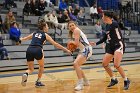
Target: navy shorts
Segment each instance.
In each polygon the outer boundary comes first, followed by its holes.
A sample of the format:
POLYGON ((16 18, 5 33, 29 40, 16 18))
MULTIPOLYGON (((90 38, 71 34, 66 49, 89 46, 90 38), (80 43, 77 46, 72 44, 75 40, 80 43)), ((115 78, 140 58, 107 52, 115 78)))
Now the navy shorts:
POLYGON ((106 51, 104 52, 114 55, 114 52, 117 51, 122 53, 123 54, 125 50, 125 46, 124 43, 120 42, 119 43, 112 46, 111 44, 106 44, 106 48, 105 49, 106 51))
POLYGON ((41 60, 43 56, 43 52, 41 47, 37 46, 29 46, 26 52, 26 57, 27 61, 34 61, 34 59, 39 60, 41 60))

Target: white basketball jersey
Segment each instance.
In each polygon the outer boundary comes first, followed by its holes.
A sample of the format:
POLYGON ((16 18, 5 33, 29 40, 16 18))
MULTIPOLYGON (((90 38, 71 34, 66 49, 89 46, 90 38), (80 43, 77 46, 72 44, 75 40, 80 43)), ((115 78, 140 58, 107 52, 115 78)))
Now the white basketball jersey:
POLYGON ((80 35, 79 42, 80 40, 79 49, 81 50, 87 46, 90 45, 88 40, 85 34, 77 27, 75 30, 78 29, 77 31, 80 31, 80 35))

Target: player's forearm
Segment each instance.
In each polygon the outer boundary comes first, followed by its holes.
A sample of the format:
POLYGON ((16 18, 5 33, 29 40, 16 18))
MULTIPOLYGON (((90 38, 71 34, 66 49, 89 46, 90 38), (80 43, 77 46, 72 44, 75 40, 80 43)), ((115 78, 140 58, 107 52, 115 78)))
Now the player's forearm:
POLYGON ((62 50, 67 52, 67 48, 66 48, 61 45, 57 43, 56 42, 55 47, 59 48, 57 49, 62 49, 62 50))
POLYGON ((98 45, 106 41, 107 39, 107 35, 106 34, 102 37, 104 38, 101 38, 97 43, 96 41, 96 45, 98 45))
POLYGON ((19 39, 22 41, 25 41, 30 39, 28 37, 24 37, 19 39))

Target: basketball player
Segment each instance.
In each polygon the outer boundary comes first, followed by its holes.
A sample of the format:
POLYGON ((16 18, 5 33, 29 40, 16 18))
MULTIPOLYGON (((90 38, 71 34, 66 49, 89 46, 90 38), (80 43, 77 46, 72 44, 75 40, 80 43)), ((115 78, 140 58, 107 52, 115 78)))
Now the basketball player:
POLYGON ((76 84, 75 90, 82 90, 84 85, 89 85, 89 82, 85 76, 83 71, 82 70, 80 66, 85 63, 88 58, 92 55, 92 48, 88 40, 87 39, 86 35, 83 33, 73 21, 70 21, 68 24, 69 34, 69 36, 72 40, 73 38, 76 45, 77 45, 80 50, 79 53, 74 62, 74 68, 76 71, 78 79, 77 86, 76 84))
POLYGON ((42 83, 41 83, 40 79, 41 79, 44 69, 44 60, 43 45, 46 40, 47 40, 56 47, 65 51, 69 53, 70 55, 71 53, 71 51, 62 46, 54 41, 46 32, 48 32, 48 26, 44 21, 40 21, 38 24, 39 31, 37 31, 25 37, 19 39, 22 41, 27 40, 28 40, 32 39, 31 43, 28 48, 26 52, 26 56, 28 68, 28 70, 25 70, 27 71, 23 74, 22 79, 21 85, 24 86, 26 86, 26 82, 27 82, 28 75, 32 73, 34 69, 34 60, 35 58, 38 62, 39 66, 38 78, 35 84, 36 87, 46 86, 42 83))
POLYGON ((98 45, 104 42, 105 40, 106 42, 106 46, 105 51, 106 51, 105 55, 103 59, 103 63, 102 64, 106 71, 109 75, 111 77, 111 81, 109 85, 107 86, 110 87, 111 87, 118 83, 117 77, 116 79, 113 73, 113 72, 109 66, 110 61, 114 58, 114 66, 118 71, 120 74, 124 79, 124 88, 126 91, 129 87, 130 81, 126 76, 123 69, 120 65, 122 58, 125 48, 124 42, 122 36, 122 35, 117 22, 114 19, 113 21, 113 17, 115 17, 113 12, 107 11, 105 11, 102 20, 103 18, 104 23, 105 23, 109 26, 106 33, 102 39, 96 43, 93 44, 98 45))

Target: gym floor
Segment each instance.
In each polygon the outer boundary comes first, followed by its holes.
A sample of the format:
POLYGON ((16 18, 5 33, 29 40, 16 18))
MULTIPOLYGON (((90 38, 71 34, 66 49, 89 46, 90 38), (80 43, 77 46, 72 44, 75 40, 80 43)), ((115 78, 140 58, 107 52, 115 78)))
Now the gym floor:
POLYGON ((120 82, 116 85, 110 88, 107 88, 108 82, 109 84, 110 79, 107 73, 106 73, 101 65, 102 64, 93 64, 85 65, 82 67, 87 77, 90 81, 90 86, 85 86, 83 90, 79 91, 75 91, 74 88, 77 78, 75 71, 74 71, 72 66, 59 67, 49 68, 45 68, 44 75, 43 73, 42 81, 45 85, 45 86, 40 88, 36 88, 35 85, 34 85, 37 78, 37 69, 35 70, 33 74, 29 75, 28 80, 26 87, 21 86, 20 81, 21 83, 21 77, 25 70, 16 71, 0 72, 0 93, 140 93, 140 60, 137 61, 123 62, 122 61, 122 66, 127 76, 130 80, 131 81, 130 88, 127 90, 123 90, 123 80, 120 75, 114 68, 111 63, 111 65, 113 70, 114 70, 114 74, 115 74, 119 81, 120 82))

